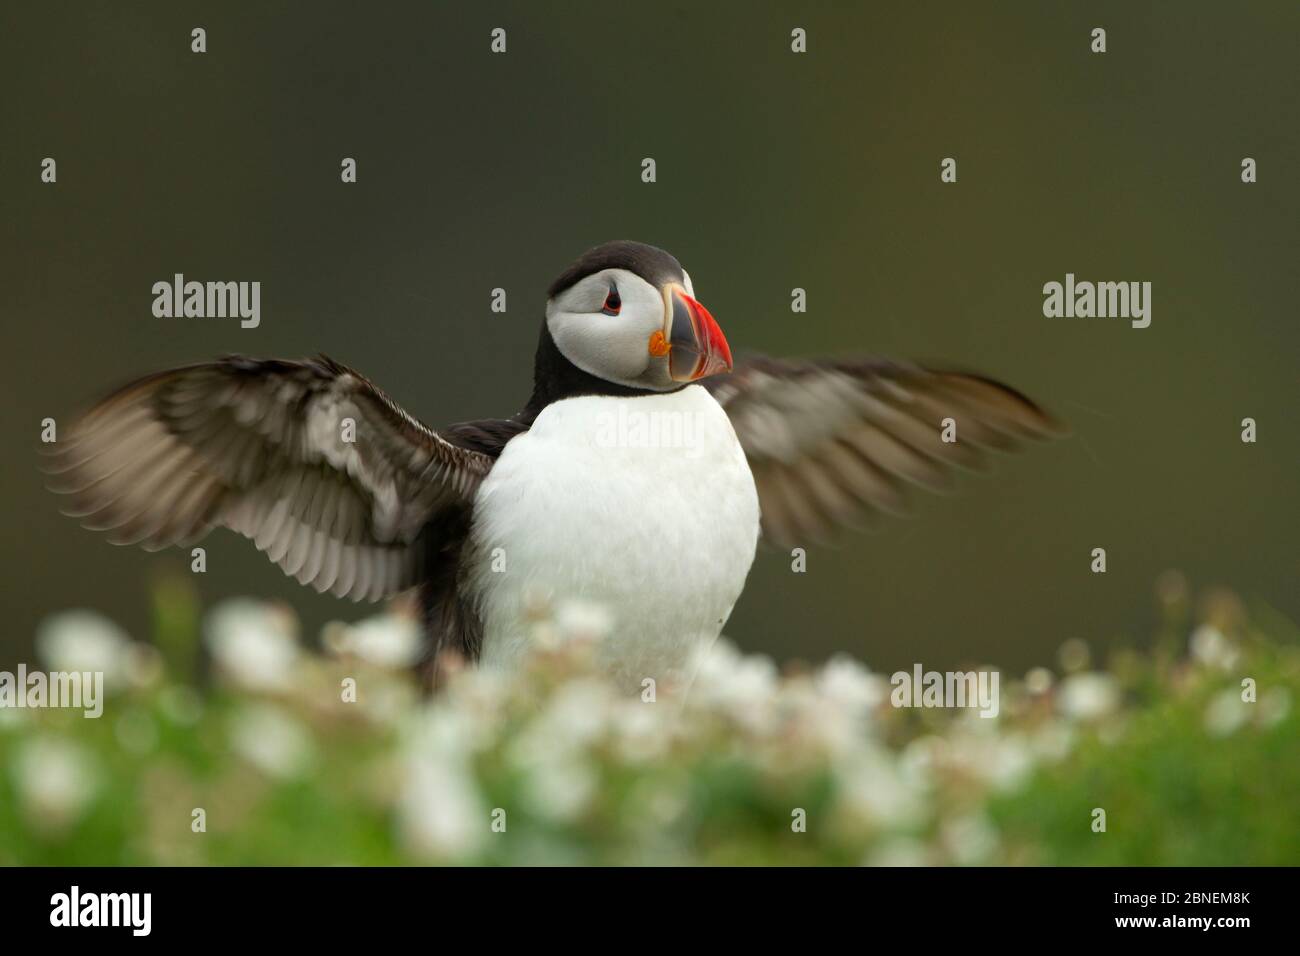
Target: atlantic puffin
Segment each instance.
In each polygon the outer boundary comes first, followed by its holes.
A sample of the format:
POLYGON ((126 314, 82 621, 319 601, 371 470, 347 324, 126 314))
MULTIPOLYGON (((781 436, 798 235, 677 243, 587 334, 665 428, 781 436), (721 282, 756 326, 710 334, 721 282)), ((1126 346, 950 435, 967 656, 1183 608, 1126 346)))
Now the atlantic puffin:
POLYGON ((696 298, 692 279, 673 255, 643 243, 614 240, 585 252, 550 285, 536 354, 532 396, 517 415, 430 428, 408 413, 362 374, 325 356, 298 361, 230 356, 147 375, 110 395, 77 421, 46 461, 49 488, 69 498, 65 511, 118 544, 190 547, 218 525, 242 534, 298 582, 356 601, 377 601, 418 586, 427 636, 424 675, 434 685, 451 657, 511 668, 531 649, 538 606, 573 598, 599 605, 613 617, 598 662, 616 682, 637 689, 647 680, 689 683, 692 661, 719 635, 743 589, 760 537, 781 549, 805 547, 843 526, 906 510, 909 486, 944 492, 958 469, 982 469, 990 451, 1009 451, 1061 433, 1061 426, 1026 395, 981 375, 879 359, 789 361, 761 358, 736 364, 719 324, 696 298))

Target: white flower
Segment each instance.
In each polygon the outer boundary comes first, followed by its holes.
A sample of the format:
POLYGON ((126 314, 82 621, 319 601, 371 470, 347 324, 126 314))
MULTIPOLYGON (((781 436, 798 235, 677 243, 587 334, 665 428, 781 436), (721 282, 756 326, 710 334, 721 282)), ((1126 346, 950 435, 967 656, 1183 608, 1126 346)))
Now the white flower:
POLYGON ((559 688, 548 704, 540 720, 549 731, 575 745, 584 744, 601 736, 605 729, 605 719, 613 700, 611 686, 602 680, 589 678, 580 678, 568 682, 559 688))
POLYGON ((1206 666, 1228 671, 1233 668, 1240 654, 1229 639, 1217 628, 1210 624, 1203 624, 1194 631, 1189 640, 1190 654, 1196 661, 1206 666))
POLYGON ((892 763, 888 752, 870 746, 864 749, 839 769, 841 805, 852 817, 875 826, 889 828, 905 828, 921 821, 927 812, 924 788, 912 781, 892 763))
POLYGON ((129 681, 130 652, 133 644, 126 632, 101 614, 86 610, 71 610, 56 614, 43 621, 37 632, 36 645, 39 656, 50 670, 67 672, 76 671, 103 672, 105 688, 112 690, 125 686, 129 681))
POLYGON ((913 785, 919 786, 927 783, 932 778, 936 768, 947 761, 948 741, 936 735, 924 735, 914 739, 904 746, 898 758, 899 772, 913 785))
POLYGON ((377 666, 397 670, 414 665, 421 651, 422 631, 415 617, 394 613, 374 615, 351 625, 332 626, 331 650, 342 653, 350 654, 377 666))
POLYGON ((356 705, 368 719, 378 724, 391 726, 400 724, 413 708, 419 692, 413 684, 397 680, 381 680, 368 681, 359 697, 356 705))
POLYGON ((1055 762, 1065 758, 1069 753, 1074 743, 1075 731, 1067 721, 1054 718, 1043 723, 1031 736, 1031 747, 1035 755, 1043 760, 1055 762))
POLYGON ((922 841, 908 837, 892 837, 883 843, 868 856, 863 865, 875 867, 917 867, 929 865, 930 861, 928 849, 922 841))
POLYGON ((526 776, 523 789, 524 796, 530 810, 536 815, 557 822, 570 822, 577 819, 589 805, 597 790, 598 776, 589 762, 573 753, 557 761, 533 768, 526 776))
POLYGON ((460 670, 439 694, 448 706, 453 706, 481 729, 490 742, 506 713, 512 688, 512 675, 506 669, 485 665, 460 670))
POLYGON ((291 686, 299 664, 300 652, 296 642, 294 621, 288 613, 267 603, 246 599, 233 599, 220 603, 208 616, 204 624, 205 640, 220 671, 237 685, 253 691, 281 691, 291 686))
POLYGON ((98 790, 98 774, 91 755, 78 744, 57 737, 37 737, 22 744, 11 767, 16 789, 31 822, 40 827, 58 829, 78 820, 98 790))
MULTIPOLYGON (((887 695, 872 679, 871 675, 859 666, 852 670, 841 662, 811 678, 800 674, 779 683, 774 705, 757 708, 759 714, 770 713, 768 732, 782 725, 783 737, 795 746, 795 760, 818 759, 825 756, 835 759, 849 754, 870 736, 869 710, 887 695)), ((762 726, 757 720, 750 720, 751 727, 762 726)))
POLYGON ((989 734, 981 737, 967 736, 959 742, 954 741, 949 748, 949 753, 956 756, 970 774, 995 790, 1010 791, 1020 786, 1027 777, 1034 763, 1034 755, 1024 737, 1016 732, 1005 735, 989 734))
POLYGON ((480 726, 470 715, 447 700, 439 700, 417 712, 406 729, 404 744, 407 751, 415 755, 432 755, 441 759, 453 757, 463 759, 490 742, 480 730, 480 726))
POLYGON ((1234 688, 1228 688, 1216 694, 1207 705, 1204 717, 1204 721, 1207 732, 1216 737, 1225 737, 1234 733, 1248 722, 1251 716, 1251 710, 1255 705, 1243 701, 1238 690, 1234 688))
POLYGON ((1291 696, 1290 691, 1284 687, 1275 687, 1265 692, 1259 699, 1258 708, 1259 721, 1263 727, 1271 727, 1284 720, 1290 710, 1291 696))
POLYGON ((815 684, 818 693, 838 704, 857 713, 874 709, 888 697, 888 683, 882 675, 874 674, 857 661, 845 655, 836 655, 829 660, 816 675, 815 684))
POLYGON ((770 658, 760 655, 742 656, 729 641, 719 639, 712 649, 700 655, 696 678, 686 702, 689 708, 721 711, 754 733, 773 725, 777 716, 773 706, 779 686, 775 664, 770 658))
POLYGON ((1034 753, 1026 740, 1021 734, 1011 733, 999 739, 994 746, 984 769, 983 777, 995 790, 1008 791, 1016 789, 1025 781, 1033 767, 1034 761, 1034 753))
MULTIPOLYGON (((397 805, 397 823, 402 840, 413 854, 435 860, 462 858, 474 854, 492 833, 492 817, 481 795, 473 771, 473 753, 495 742, 495 724, 480 719, 451 696, 445 696, 417 713, 405 730, 402 747, 403 781, 397 805)), ((465 679, 465 675, 457 675, 453 687, 465 679)))
POLYGON ((975 813, 947 820, 942 824, 942 838, 953 858, 960 865, 976 865, 986 862, 998 848, 999 836, 989 819, 981 813, 975 813))
POLYGON ((281 779, 289 779, 300 776, 309 770, 315 761, 315 747, 309 730, 299 721, 272 705, 259 703, 244 707, 231 718, 229 732, 232 749, 244 759, 268 775, 281 779))
POLYGON ((706 685, 715 680, 724 679, 738 667, 742 659, 742 655, 734 643, 724 637, 720 637, 710 645, 703 647, 697 652, 694 661, 695 685, 706 685))
POLYGON ((1087 721, 1099 718, 1114 711, 1118 705, 1120 698, 1118 684, 1112 676, 1099 672, 1086 672, 1068 675, 1060 684, 1056 701, 1058 709, 1067 716, 1076 720, 1087 721))
POLYGON ((511 742, 508 755, 514 766, 528 769, 562 763, 571 759, 575 752, 582 750, 606 733, 614 699, 610 685, 605 681, 588 678, 577 678, 569 681, 559 688, 540 713, 511 742))
POLYGON ((1054 680, 1052 672, 1045 667, 1037 667, 1032 669, 1025 675, 1024 684, 1026 691, 1033 695, 1042 695, 1052 688, 1054 680))
POLYGON ((658 704, 644 703, 639 698, 614 709, 610 726, 614 744, 621 759, 630 763, 640 763, 656 759, 664 755, 672 739, 672 714, 658 704))
POLYGON ((407 848, 415 855, 437 859, 466 857, 477 851, 491 834, 492 819, 466 762, 455 756, 448 758, 430 754, 409 755, 405 765, 405 777, 398 805, 398 826, 407 848))

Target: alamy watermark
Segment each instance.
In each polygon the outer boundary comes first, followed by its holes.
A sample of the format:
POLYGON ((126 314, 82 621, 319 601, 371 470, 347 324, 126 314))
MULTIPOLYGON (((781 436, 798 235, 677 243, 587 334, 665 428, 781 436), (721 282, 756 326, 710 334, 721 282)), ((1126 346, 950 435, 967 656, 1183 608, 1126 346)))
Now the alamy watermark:
POLYGON ((1050 281, 1043 286, 1043 315, 1050 318, 1064 317, 1069 318, 1128 318, 1133 328, 1148 328, 1152 319, 1152 285, 1151 281, 1107 282, 1076 281, 1074 273, 1066 273, 1065 282, 1050 281))
POLYGON ((675 448, 686 449, 691 457, 699 454, 703 448, 701 418, 697 412, 675 411, 640 411, 628 408, 626 403, 618 403, 616 411, 602 413, 597 417, 595 443, 599 448, 675 448))
POLYGON ((891 677, 891 703, 895 708, 913 707, 936 708, 978 708, 982 718, 996 718, 1000 708, 1000 673, 995 670, 952 672, 924 671, 921 663, 916 663, 911 672, 897 671, 891 677))
POLYGON ((86 718, 99 718, 103 712, 103 672, 75 671, 28 672, 25 664, 20 663, 16 672, 0 671, 0 708, 69 708, 82 709, 86 718))
POLYGON ((99 893, 81 892, 79 885, 72 885, 68 893, 56 893, 51 898, 50 925, 54 927, 122 927, 131 929, 133 935, 138 937, 150 935, 152 894, 148 892, 99 893))
POLYGON ((239 317, 241 328, 256 328, 260 323, 260 281, 186 281, 183 274, 177 272, 170 283, 164 280, 153 284, 152 291, 155 296, 152 309, 154 316, 160 318, 183 317, 214 318, 239 317))

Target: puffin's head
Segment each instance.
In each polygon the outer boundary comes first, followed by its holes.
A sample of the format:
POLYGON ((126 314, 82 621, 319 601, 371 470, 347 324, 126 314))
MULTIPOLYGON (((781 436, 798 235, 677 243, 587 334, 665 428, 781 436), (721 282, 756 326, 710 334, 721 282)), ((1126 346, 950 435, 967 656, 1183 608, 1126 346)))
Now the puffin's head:
POLYGON ((692 281, 675 257, 658 248, 631 241, 611 241, 587 251, 553 283, 548 293, 546 327, 558 351, 577 368, 604 381, 638 390, 667 391, 694 380, 732 369, 732 355, 721 330, 708 311, 694 299, 692 281))

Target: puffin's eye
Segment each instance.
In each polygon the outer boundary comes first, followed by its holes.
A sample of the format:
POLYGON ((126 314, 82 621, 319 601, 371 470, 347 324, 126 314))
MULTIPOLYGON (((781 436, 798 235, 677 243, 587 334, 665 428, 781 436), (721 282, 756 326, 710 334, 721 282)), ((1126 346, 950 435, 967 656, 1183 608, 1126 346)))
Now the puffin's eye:
POLYGON ((616 287, 611 286, 601 310, 605 315, 615 316, 619 314, 621 307, 621 299, 616 287))

